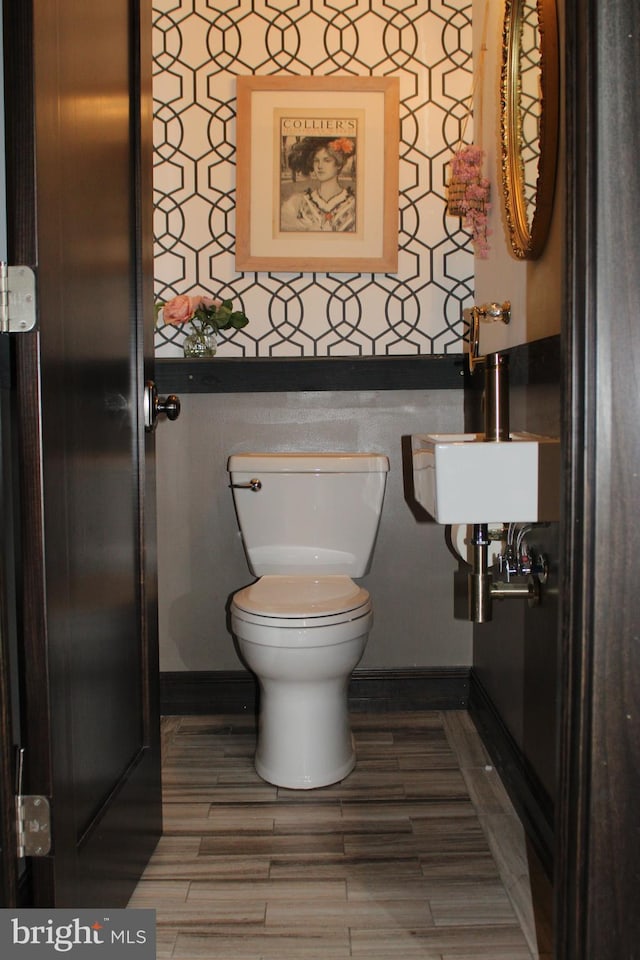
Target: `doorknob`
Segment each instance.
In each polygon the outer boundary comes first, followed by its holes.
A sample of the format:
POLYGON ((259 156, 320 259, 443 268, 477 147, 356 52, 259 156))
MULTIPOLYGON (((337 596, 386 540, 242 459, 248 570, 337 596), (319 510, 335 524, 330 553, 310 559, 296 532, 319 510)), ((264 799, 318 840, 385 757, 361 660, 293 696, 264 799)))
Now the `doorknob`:
POLYGON ((145 429, 148 433, 156 428, 159 415, 165 415, 169 420, 173 421, 177 419, 180 413, 181 406, 179 397, 172 393, 165 398, 159 397, 155 383, 150 380, 145 383, 144 398, 144 407, 145 429))

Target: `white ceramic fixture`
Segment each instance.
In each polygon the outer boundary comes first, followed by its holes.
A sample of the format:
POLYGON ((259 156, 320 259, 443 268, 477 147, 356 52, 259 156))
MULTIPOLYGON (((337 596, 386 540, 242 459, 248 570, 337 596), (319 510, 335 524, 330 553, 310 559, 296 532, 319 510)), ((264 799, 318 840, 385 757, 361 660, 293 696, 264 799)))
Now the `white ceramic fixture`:
POLYGON ((351 673, 362 656, 372 622, 370 594, 351 579, 368 572, 377 533, 389 465, 387 457, 380 454, 346 453, 250 453, 231 455, 228 464, 237 516, 249 567, 258 580, 234 595, 231 607, 231 624, 241 657, 256 676, 260 687, 259 726, 255 760, 256 770, 263 779, 280 786, 302 789, 324 786, 345 778, 356 762, 347 709, 347 690, 351 673))
POLYGON ((482 434, 424 434, 412 436, 412 450, 414 493, 416 499, 440 524, 476 524, 492 522, 544 522, 559 520, 560 484, 560 447, 558 439, 525 433, 512 433, 510 442, 485 442, 482 434))

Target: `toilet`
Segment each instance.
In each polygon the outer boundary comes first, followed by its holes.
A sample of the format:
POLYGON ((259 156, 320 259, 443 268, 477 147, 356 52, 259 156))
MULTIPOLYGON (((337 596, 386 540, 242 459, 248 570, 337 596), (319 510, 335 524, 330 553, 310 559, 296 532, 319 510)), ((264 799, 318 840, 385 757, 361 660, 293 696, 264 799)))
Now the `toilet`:
POLYGON ((352 580, 368 572, 378 530, 389 464, 387 457, 377 453, 304 453, 243 453, 230 455, 228 467, 238 522, 250 571, 259 579, 234 594, 231 605, 231 626, 242 659, 258 679, 260 690, 259 723, 255 762, 256 772, 268 783, 293 789, 312 789, 340 781, 352 770, 356 760, 348 714, 347 693, 350 676, 364 652, 373 617, 369 592, 352 580))

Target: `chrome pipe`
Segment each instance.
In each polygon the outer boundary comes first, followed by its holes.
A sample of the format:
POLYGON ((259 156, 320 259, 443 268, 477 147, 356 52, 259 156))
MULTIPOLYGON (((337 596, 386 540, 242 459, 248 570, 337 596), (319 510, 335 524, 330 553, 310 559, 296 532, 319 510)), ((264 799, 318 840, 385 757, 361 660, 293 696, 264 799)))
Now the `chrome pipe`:
POLYGON ((468 619, 479 624, 492 620, 492 599, 491 590, 492 578, 488 566, 488 555, 489 537, 487 524, 474 524, 471 541, 472 551, 472 569, 468 576, 468 619))
POLYGON ((484 436, 486 442, 503 442, 510 441, 509 406, 509 356, 502 354, 496 353, 486 356, 485 361, 485 381, 484 414, 485 423, 484 436))
POLYGON ((530 607, 539 605, 541 598, 540 576, 529 576, 526 581, 494 581, 488 563, 488 550, 490 542, 487 524, 474 524, 472 530, 471 544, 472 550, 471 571, 468 575, 468 620, 477 623, 485 623, 492 620, 493 600, 520 599, 527 600, 530 607))
POLYGON ((539 605, 541 592, 540 587, 540 582, 537 577, 529 576, 526 582, 517 583, 513 581, 505 582, 494 582, 491 586, 491 594, 493 599, 524 599, 528 601, 530 608, 539 605))

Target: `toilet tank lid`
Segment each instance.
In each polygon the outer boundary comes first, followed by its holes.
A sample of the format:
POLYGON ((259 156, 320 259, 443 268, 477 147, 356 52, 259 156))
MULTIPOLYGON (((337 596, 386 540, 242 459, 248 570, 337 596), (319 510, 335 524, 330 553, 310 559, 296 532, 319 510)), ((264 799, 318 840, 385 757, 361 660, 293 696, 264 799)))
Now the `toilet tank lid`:
POLYGON ((231 455, 228 460, 227 472, 296 473, 358 473, 387 472, 389 468, 388 456, 379 453, 341 452, 330 453, 318 452, 281 452, 267 453, 252 452, 231 455))

